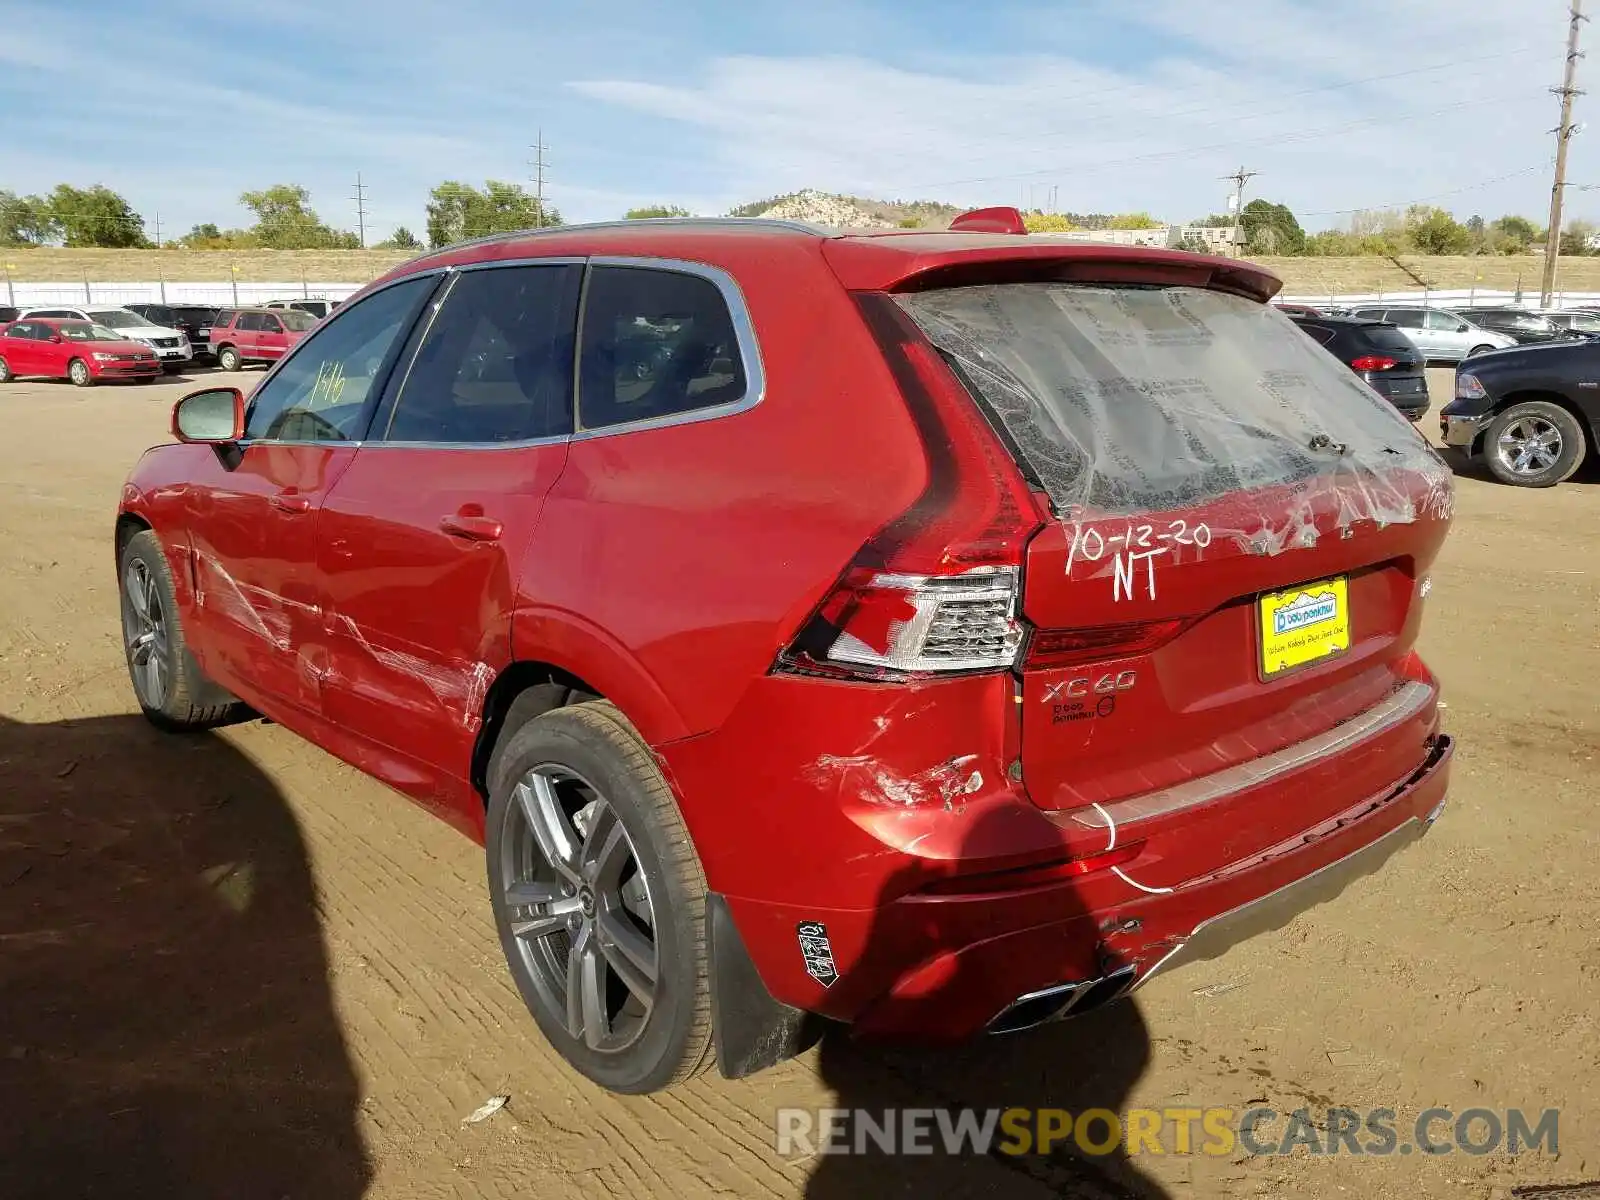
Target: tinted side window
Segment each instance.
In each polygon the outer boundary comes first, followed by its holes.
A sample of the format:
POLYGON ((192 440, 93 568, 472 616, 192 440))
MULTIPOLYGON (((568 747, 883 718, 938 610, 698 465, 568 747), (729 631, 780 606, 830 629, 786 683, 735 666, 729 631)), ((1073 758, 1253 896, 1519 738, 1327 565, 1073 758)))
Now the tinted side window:
POLYGON ((257 316, 258 327, 262 332, 283 333, 283 328, 281 321, 275 316, 261 314, 257 316))
POLYGON ((747 393, 747 376, 731 315, 720 288, 702 276, 651 268, 600 266, 592 270, 585 302, 579 406, 580 426, 587 429, 668 416, 740 401, 747 393))
POLYGON ((235 326, 238 330, 261 331, 266 327, 266 320, 262 314, 248 312, 240 314, 235 326))
POLYGON ((1403 328, 1423 328, 1424 316, 1420 310, 1392 309, 1387 312, 1387 322, 1403 328))
POLYGON ((234 319, 235 315, 232 311, 226 310, 221 310, 216 314, 211 323, 214 329, 224 329, 228 327, 234 319))
POLYGON ((1427 310, 1426 315, 1427 328, 1451 332, 1462 332, 1467 328, 1466 323, 1459 318, 1448 313, 1435 310, 1427 310))
POLYGON ((436 278, 424 275, 387 287, 341 313, 340 318, 318 328, 253 395, 247 415, 246 438, 306 441, 343 440, 358 435, 366 401, 388 372, 403 337, 415 318, 416 310, 435 286, 436 278))
POLYGON ((455 281, 407 373, 384 437, 393 442, 490 443, 566 435, 572 431, 573 362, 577 311, 583 268, 575 264, 495 268, 463 272, 455 281))
POLYGON ((1320 344, 1327 346, 1334 338, 1337 331, 1333 328, 1301 321, 1295 321, 1298 327, 1320 344))

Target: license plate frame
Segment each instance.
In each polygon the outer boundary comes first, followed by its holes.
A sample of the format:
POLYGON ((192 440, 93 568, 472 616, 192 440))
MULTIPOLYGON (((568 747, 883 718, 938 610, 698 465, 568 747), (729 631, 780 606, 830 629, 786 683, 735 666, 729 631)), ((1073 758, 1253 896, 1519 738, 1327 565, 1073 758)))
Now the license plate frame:
POLYGON ((1351 617, 1348 575, 1330 577, 1259 595, 1255 604, 1257 640, 1257 672, 1263 681, 1271 681, 1345 656, 1351 648, 1351 617))

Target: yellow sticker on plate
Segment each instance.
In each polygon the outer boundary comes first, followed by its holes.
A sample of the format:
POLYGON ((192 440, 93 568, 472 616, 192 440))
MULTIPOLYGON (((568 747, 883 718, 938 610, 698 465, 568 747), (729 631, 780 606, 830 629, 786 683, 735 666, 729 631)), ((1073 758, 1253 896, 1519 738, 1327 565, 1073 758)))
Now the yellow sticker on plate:
POLYGON ((1347 651, 1350 647, 1350 623, 1347 580, 1341 577, 1261 596, 1259 603, 1261 643, 1261 674, 1270 677, 1347 651))

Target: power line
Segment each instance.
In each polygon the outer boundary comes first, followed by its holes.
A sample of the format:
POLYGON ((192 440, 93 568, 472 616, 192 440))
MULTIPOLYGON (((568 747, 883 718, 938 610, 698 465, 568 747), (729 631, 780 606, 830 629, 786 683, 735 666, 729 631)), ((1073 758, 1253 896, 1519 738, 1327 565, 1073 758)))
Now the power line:
POLYGON ((1546 164, 1541 162, 1492 178, 1480 180, 1465 186, 1401 201, 1379 204, 1372 204, 1339 210, 1321 210, 1301 212, 1300 217, 1320 217, 1349 215, 1363 211, 1399 208, 1474 191, 1542 170, 1546 164))
POLYGON ((1582 0, 1571 0, 1570 21, 1562 86, 1550 90, 1561 98, 1560 122, 1556 130, 1557 144, 1548 231, 1543 274, 1541 307, 1550 308, 1553 299, 1561 235, 1562 212, 1568 144, 1575 130, 1572 120, 1573 102, 1577 95, 1584 94, 1575 85, 1577 61, 1584 55, 1578 50, 1580 27, 1587 20, 1582 11, 1582 0))
POLYGON ((1435 109, 1414 111, 1396 114, 1388 113, 1343 124, 1295 133, 1277 133, 1264 136, 1154 152, 1117 159, 1071 162, 1037 170, 921 183, 913 186, 920 188, 947 187, 1033 177, 1076 171, 1174 159, 1249 146, 1269 146, 1318 139, 1377 124, 1392 125, 1406 121, 1436 116, 1463 109, 1506 104, 1507 96, 1497 96, 1467 100, 1435 109))
POLYGON ((358 172, 355 185, 355 193, 352 199, 356 201, 358 220, 358 241, 361 248, 366 249, 365 234, 365 222, 367 213, 365 207, 365 192, 361 173, 358 172))

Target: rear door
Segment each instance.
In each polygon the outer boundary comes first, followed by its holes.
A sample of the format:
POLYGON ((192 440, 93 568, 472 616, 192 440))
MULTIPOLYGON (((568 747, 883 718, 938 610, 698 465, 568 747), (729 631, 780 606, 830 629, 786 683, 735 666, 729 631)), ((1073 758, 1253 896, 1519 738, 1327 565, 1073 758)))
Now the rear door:
MULTIPOLYGON (((1271 308, 1239 297, 1192 288, 1019 283, 916 293, 901 302, 947 356, 1058 516, 1030 542, 1024 565, 1023 614, 1036 630, 1021 673, 1022 775, 1031 799, 1045 809, 1076 811, 1103 829, 1090 807, 1151 795, 1300 742, 1381 703, 1404 685, 1418 620, 1418 586, 1445 533, 1451 494, 1450 473, 1396 410, 1271 308)), ((1379 792, 1420 764, 1420 740, 1340 766, 1379 792)), ((1315 823, 1303 812, 1262 814, 1236 846, 1315 823)))
MULTIPOLYGON (((546 497, 566 461, 573 419, 574 338, 583 267, 576 262, 467 268, 455 273, 430 322, 417 330, 415 358, 389 389, 364 447, 328 496, 318 550, 328 661, 323 687, 326 715, 369 742, 434 769, 433 776, 466 780, 486 688, 511 659, 510 631, 521 564, 546 497)), ((343 306, 325 324, 347 320, 343 306)))

